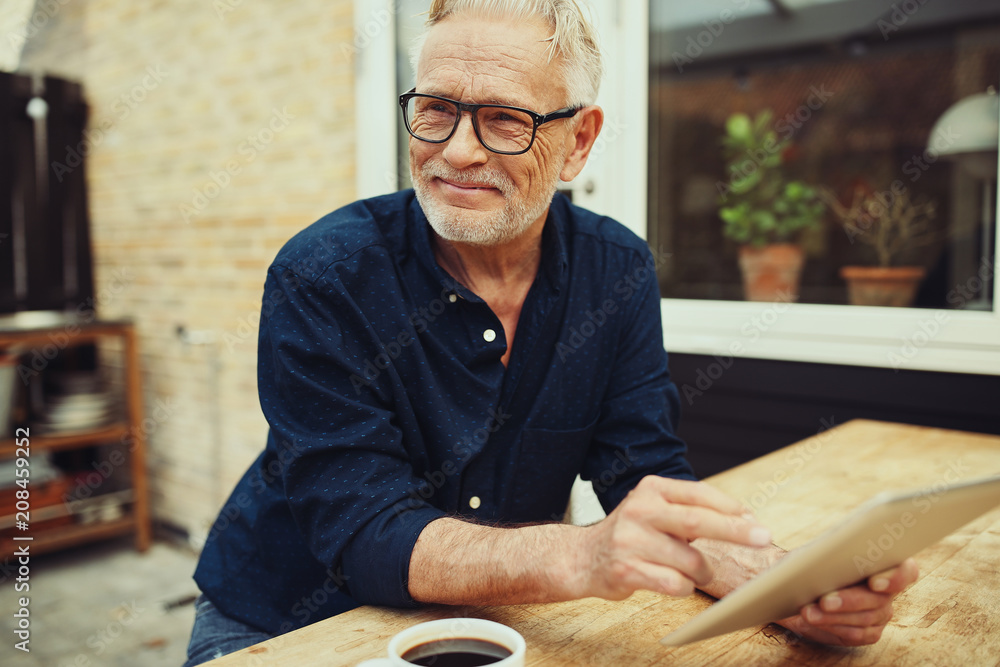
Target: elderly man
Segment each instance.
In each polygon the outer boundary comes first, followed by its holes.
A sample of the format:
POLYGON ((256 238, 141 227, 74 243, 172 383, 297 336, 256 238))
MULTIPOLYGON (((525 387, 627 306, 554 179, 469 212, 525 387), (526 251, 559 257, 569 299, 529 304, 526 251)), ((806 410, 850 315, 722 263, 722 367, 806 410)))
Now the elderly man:
MULTIPOLYGON (((679 404, 662 346, 658 289, 647 245, 619 224, 571 205, 554 190, 581 173, 603 123, 602 109, 594 106, 602 65, 593 32, 573 0, 435 0, 416 60, 416 88, 399 99, 408 132, 413 190, 356 203, 327 216, 297 235, 279 253, 267 275, 259 342, 259 398, 271 428, 267 446, 236 488, 208 539, 195 577, 202 590, 189 654, 192 665, 361 605, 508 604, 600 597, 619 600, 640 589, 687 596, 696 586, 719 597, 783 555, 740 503, 695 480, 674 432, 679 404), (560 523, 575 475, 592 480, 609 517, 587 528, 560 523)), ((875 642, 890 618, 892 597, 917 577, 914 563, 826 597, 783 624, 816 641, 849 645, 875 642)))

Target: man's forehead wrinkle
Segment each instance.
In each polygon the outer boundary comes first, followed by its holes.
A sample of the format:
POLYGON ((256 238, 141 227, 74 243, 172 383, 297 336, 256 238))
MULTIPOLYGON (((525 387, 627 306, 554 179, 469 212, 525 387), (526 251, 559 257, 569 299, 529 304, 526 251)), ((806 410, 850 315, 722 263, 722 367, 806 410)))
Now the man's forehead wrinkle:
POLYGON ((541 54, 531 49, 512 44, 457 44, 453 42, 448 44, 442 44, 429 54, 432 59, 451 60, 456 60, 467 67, 485 70, 494 66, 510 67, 510 63, 520 63, 524 73, 548 69, 549 61, 541 54))
POLYGON ((540 76, 528 73, 541 68, 538 64, 500 54, 470 60, 456 56, 431 56, 420 80, 420 91, 443 96, 460 96, 462 101, 481 103, 495 103, 522 106, 541 103, 552 89, 552 76, 540 76))
MULTIPOLYGON (((447 56, 460 58, 470 63, 480 63, 485 61, 512 58, 522 61, 531 69, 543 69, 552 62, 549 57, 549 43, 545 37, 532 42, 509 37, 509 32, 505 31, 505 22, 496 23, 497 30, 490 30, 483 27, 482 22, 474 17, 455 17, 433 27, 424 51, 432 58, 447 56)), ((517 26, 518 34, 531 29, 530 21, 528 25, 521 24, 517 26)))

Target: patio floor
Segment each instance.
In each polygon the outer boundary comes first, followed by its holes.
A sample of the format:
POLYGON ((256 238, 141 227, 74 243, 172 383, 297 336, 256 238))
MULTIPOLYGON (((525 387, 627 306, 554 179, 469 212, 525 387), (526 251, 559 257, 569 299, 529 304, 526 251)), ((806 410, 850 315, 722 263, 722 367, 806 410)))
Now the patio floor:
POLYGON ((107 666, 178 667, 186 658, 186 648, 194 616, 193 599, 198 591, 191 577, 198 557, 188 549, 157 540, 145 555, 134 551, 132 539, 125 538, 30 558, 29 592, 15 592, 17 565, 13 560, 0 564, 0 624, 3 639, 0 643, 0 665, 7 667, 101 667, 107 666), (17 649, 13 645, 20 641, 13 633, 16 620, 12 614, 19 609, 18 598, 30 597, 30 654, 17 649))

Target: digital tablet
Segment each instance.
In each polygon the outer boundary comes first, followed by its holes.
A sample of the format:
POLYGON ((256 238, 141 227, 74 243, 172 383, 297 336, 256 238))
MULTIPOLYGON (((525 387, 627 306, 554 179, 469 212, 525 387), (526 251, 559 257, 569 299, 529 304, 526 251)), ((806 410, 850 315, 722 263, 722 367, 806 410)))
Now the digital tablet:
POLYGON ((860 506, 841 523, 800 548, 793 550, 769 569, 742 585, 660 641, 666 645, 679 645, 701 640, 756 625, 763 625, 798 613, 800 608, 827 593, 856 583, 872 575, 895 566, 1000 504, 1000 475, 916 492, 881 493, 860 506))

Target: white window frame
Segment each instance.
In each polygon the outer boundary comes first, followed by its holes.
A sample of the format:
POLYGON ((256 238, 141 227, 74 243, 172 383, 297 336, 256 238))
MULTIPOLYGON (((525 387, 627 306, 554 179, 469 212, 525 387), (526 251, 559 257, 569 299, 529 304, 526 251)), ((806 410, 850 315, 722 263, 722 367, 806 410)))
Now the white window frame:
MULTIPOLYGON (((918 370, 1000 375, 1000 286, 994 270, 987 277, 994 282, 993 312, 803 304, 766 304, 745 302, 674 299, 662 299, 664 346, 671 352, 918 370)), ((598 102, 606 114, 603 137, 584 171, 571 185, 575 202, 615 218, 646 239, 648 132, 648 4, 631 0, 591 0, 608 66, 598 102)), ((357 194, 360 198, 389 192, 389 175, 395 174, 397 148, 395 126, 399 121, 395 100, 395 18, 392 0, 355 0, 355 33, 365 45, 356 51, 357 194)), ((997 244, 996 256, 1000 256, 1000 234, 994 234, 997 244)))

